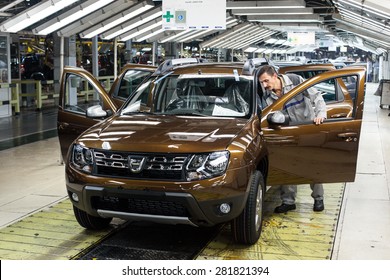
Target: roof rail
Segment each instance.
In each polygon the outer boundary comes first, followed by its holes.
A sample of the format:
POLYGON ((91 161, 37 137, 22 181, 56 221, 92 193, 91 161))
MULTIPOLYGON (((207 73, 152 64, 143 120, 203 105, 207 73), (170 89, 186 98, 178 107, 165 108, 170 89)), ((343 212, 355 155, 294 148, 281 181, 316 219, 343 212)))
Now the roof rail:
POLYGON ((195 64, 207 62, 207 60, 206 59, 198 58, 180 58, 178 59, 170 59, 166 60, 161 64, 159 66, 155 72, 155 74, 160 74, 165 73, 169 71, 173 70, 174 66, 185 65, 191 64, 195 64))

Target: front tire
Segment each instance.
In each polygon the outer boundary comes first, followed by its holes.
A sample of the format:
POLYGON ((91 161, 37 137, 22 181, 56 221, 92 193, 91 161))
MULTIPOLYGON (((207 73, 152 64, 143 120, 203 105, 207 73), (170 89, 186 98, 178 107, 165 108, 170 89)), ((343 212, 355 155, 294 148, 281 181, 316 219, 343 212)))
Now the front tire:
POLYGON ((260 236, 262 228, 263 218, 263 210, 265 190, 265 185, 263 176, 261 172, 257 170, 254 174, 251 184, 249 192, 247 201, 245 207, 240 215, 232 221, 231 225, 231 229, 234 241, 238 243, 249 245, 255 244, 258 240, 260 236))
POLYGON ((90 215, 84 211, 77 208, 77 207, 73 206, 74 216, 75 214, 76 219, 81 226, 87 229, 96 230, 107 228, 110 223, 112 220, 112 218, 103 218, 90 215))

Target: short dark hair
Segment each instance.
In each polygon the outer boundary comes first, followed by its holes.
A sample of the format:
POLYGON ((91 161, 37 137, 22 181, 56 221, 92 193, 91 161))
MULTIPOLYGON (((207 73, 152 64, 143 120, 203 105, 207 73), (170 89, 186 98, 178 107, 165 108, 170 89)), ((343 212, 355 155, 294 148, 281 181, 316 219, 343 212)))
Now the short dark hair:
POLYGON ((264 67, 263 65, 259 71, 258 76, 259 77, 265 73, 266 73, 271 76, 272 76, 277 73, 273 66, 269 65, 264 65, 264 67))

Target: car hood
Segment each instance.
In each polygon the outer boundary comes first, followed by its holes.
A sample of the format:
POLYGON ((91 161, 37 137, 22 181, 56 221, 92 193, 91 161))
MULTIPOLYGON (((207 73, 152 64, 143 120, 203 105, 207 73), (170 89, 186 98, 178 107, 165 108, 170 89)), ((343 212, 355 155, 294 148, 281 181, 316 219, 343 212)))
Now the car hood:
POLYGON ((225 149, 248 123, 248 119, 230 118, 220 118, 189 116, 163 116, 135 115, 125 116, 116 116, 91 128, 85 132, 78 138, 78 142, 90 148, 137 152, 162 152, 166 153, 207 152, 225 149))

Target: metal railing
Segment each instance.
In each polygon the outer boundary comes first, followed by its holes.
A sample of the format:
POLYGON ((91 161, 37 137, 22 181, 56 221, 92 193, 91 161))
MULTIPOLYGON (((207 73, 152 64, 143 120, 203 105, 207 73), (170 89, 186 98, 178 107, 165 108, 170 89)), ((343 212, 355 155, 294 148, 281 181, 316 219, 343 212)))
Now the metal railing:
MULTIPOLYGON (((35 101, 36 109, 38 111, 42 109, 43 103, 42 101, 46 99, 54 99, 59 97, 59 93, 55 92, 54 88, 49 89, 50 86, 58 83, 58 81, 50 80, 12 80, 10 84, 6 83, 1 83, 0 86, 2 88, 11 88, 11 99, 9 102, 14 108, 15 114, 19 114, 22 102, 21 101, 23 97, 33 97, 35 101), (24 84, 26 89, 22 90, 23 86, 24 84)), ((114 76, 104 76, 100 77, 96 77, 107 91, 109 91, 114 80, 114 76)), ((85 85, 85 92, 84 92, 86 100, 88 100, 88 95, 95 91, 88 90, 88 85, 85 85)))

